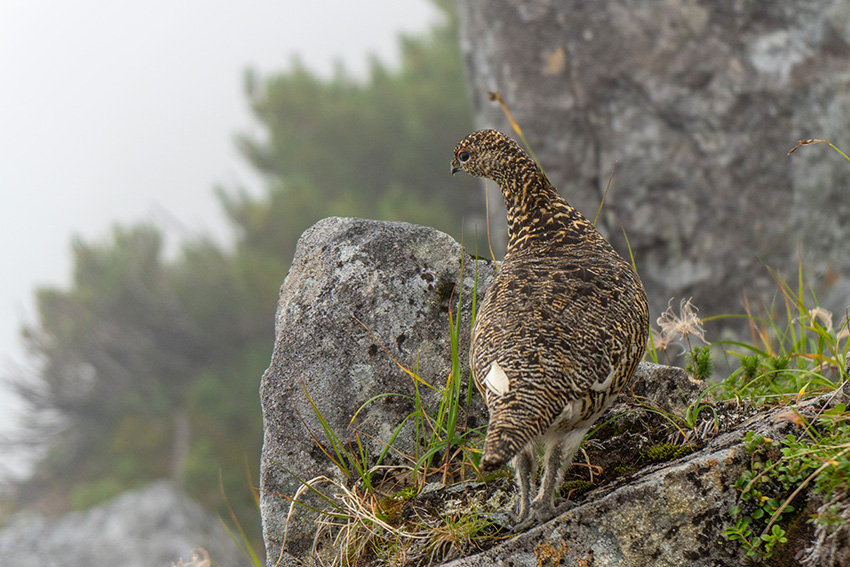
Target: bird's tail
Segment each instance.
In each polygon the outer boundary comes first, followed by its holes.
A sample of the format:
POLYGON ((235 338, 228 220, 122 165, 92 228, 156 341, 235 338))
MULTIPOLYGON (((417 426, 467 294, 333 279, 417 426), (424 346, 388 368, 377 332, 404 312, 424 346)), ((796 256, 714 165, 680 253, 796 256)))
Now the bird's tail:
POLYGON ((541 412, 536 415, 532 412, 521 412, 514 408, 500 408, 498 404, 491 408, 491 416, 480 466, 481 472, 488 472, 496 469, 504 465, 551 425, 553 417, 546 412, 541 412))

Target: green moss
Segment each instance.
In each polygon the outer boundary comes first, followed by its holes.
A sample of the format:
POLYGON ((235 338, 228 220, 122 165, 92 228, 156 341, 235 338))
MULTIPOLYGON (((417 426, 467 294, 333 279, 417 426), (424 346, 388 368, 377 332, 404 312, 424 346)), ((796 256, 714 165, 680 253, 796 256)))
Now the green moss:
POLYGON ((615 473, 620 476, 629 474, 635 471, 637 469, 632 466, 617 466, 613 469, 615 473))
POLYGON ((680 458, 693 452, 695 448, 690 446, 682 445, 677 445, 669 443, 666 443, 645 448, 640 451, 641 458, 646 461, 651 463, 664 462, 680 458))
POLYGON ((400 514, 404 505, 404 500, 398 499, 391 497, 386 497, 379 500, 378 505, 375 510, 375 515, 384 522, 393 522, 400 514))
POLYGON ((435 292, 440 302, 446 301, 450 299, 454 291, 455 287, 455 282, 447 281, 442 282, 436 287, 435 292))
POLYGON ((569 498, 575 497, 585 493, 594 487, 594 483, 587 480, 576 480, 565 483, 562 487, 559 492, 562 496, 569 498))

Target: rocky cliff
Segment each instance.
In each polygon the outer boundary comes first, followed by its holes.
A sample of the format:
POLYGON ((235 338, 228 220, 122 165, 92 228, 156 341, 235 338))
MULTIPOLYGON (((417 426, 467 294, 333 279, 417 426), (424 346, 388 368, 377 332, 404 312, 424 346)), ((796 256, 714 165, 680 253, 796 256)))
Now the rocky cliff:
MULTIPOLYGON (((620 251, 626 250, 622 229, 626 230, 654 313, 661 313, 670 297, 695 297, 703 315, 741 312, 743 291, 775 290, 765 264, 796 281, 798 245, 822 306, 843 313, 850 295, 850 164, 825 144, 786 155, 799 139, 822 138, 850 150, 850 4, 844 0, 778 0, 766 2, 604 0, 595 2, 540 0, 459 0, 461 30, 477 125, 513 132, 501 109, 488 99, 488 90, 501 92, 549 176, 562 195, 587 216, 594 219, 610 176, 614 173, 599 225, 620 251)), ((505 226, 497 189, 490 196, 491 227, 505 226)))

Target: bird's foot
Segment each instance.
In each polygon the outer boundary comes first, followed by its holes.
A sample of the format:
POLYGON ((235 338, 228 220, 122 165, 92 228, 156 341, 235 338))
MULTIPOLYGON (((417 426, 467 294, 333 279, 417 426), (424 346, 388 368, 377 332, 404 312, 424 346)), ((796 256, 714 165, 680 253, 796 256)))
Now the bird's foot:
MULTIPOLYGON (((527 509, 521 512, 509 512, 507 513, 510 523, 515 526, 519 524, 524 523, 529 517, 527 509)), ((514 531, 513 529, 510 531, 514 531)))
POLYGON ((529 500, 519 495, 513 507, 512 511, 506 512, 511 525, 516 525, 524 522, 529 516, 529 510, 531 509, 529 500))
POLYGON ((540 524, 547 522, 569 510, 576 505, 572 502, 563 498, 559 498, 552 503, 546 503, 539 501, 535 501, 531 503, 530 510, 526 518, 516 521, 510 531, 513 533, 519 533, 540 524))
POLYGON ((555 512, 552 518, 565 512, 573 508, 576 504, 566 498, 557 498, 553 500, 553 505, 552 510, 555 512))

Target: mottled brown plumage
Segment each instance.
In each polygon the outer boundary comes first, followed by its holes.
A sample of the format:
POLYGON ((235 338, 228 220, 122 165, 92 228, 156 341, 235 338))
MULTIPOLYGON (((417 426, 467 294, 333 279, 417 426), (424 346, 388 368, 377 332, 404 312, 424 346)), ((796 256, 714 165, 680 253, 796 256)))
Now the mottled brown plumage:
POLYGON ((555 516, 553 495, 588 429, 628 382, 645 350, 648 326, 648 307, 642 284, 628 262, 623 259, 585 217, 560 197, 540 169, 513 140, 495 130, 481 130, 463 138, 455 149, 452 170, 490 178, 498 184, 506 202, 509 236, 507 253, 477 313, 472 335, 471 364, 475 382, 488 404, 490 420, 480 467, 489 471, 512 461, 521 493, 516 517, 520 529, 555 516), (536 498, 529 504, 531 478, 536 468, 536 449, 541 442, 545 446, 544 462, 545 472, 536 498))

